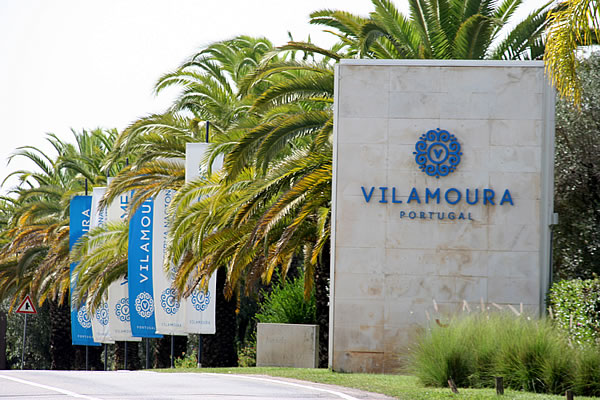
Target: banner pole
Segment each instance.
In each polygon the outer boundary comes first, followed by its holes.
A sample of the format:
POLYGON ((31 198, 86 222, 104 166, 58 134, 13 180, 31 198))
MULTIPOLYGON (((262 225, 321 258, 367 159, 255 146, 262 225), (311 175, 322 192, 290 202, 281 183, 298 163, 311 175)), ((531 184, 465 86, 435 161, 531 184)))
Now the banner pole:
POLYGON ((25 315, 24 321, 23 340, 22 356, 21 369, 22 371, 24 368, 24 363, 25 351, 26 341, 27 321, 27 314, 23 314, 25 315))
MULTIPOLYGON (((198 356, 197 367, 200 368, 202 367, 201 363, 202 345, 202 336, 200 333, 198 336, 198 356)), ((209 143, 209 122, 207 119, 206 126, 206 143, 209 143)))
POLYGON ((174 368, 174 335, 171 335, 171 368, 174 368))
POLYGON ((107 368, 108 355, 107 357, 108 350, 108 346, 105 342, 104 347, 104 371, 105 371, 109 370, 107 368))
POLYGON ((124 369, 127 370, 127 357, 128 343, 126 340, 124 343, 124 369))
POLYGON ((201 361, 202 349, 203 344, 202 341, 202 336, 200 333, 198 336, 198 354, 197 367, 200 368, 202 367, 201 361))
POLYGON ((150 349, 149 342, 150 338, 146 338, 146 369, 150 369, 150 355, 149 351, 150 349))
POLYGON ((87 344, 85 347, 85 370, 88 371, 89 369, 89 348, 87 344))

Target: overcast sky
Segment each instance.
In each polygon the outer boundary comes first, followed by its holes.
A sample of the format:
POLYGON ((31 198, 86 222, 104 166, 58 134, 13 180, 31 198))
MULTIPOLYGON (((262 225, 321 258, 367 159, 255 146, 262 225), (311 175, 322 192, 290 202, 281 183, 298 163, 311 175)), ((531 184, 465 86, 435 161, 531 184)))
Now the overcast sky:
MULTIPOLYGON (((173 69, 205 44, 243 34, 268 37, 276 46, 288 41, 287 31, 291 32, 296 40, 306 39, 310 33, 313 42, 325 47, 334 42, 332 35, 321 32, 322 27, 308 25, 309 12, 325 8, 341 9, 365 16, 373 9, 370 0, 217 0, 97 0, 0 0, 0 121, 2 142, 0 148, 0 180, 15 169, 31 167, 15 160, 7 167, 7 158, 18 146, 33 145, 45 148, 44 137, 48 131, 71 142, 70 128, 77 130, 101 127, 122 129, 138 118, 151 113, 165 111, 173 95, 168 92, 157 97, 153 95, 153 85, 161 75, 173 69)), ((407 8, 407 0, 397 0, 397 6, 404 12, 407 8)), ((526 9, 541 4, 541 0, 527 0, 526 9)))

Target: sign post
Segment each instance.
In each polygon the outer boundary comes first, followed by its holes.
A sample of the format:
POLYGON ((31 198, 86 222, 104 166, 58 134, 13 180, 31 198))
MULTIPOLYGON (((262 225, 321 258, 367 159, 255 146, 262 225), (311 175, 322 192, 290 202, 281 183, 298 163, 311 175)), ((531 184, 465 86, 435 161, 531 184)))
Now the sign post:
POLYGON ((23 341, 22 350, 21 370, 25 369, 24 368, 24 356, 26 344, 26 340, 27 320, 27 314, 25 314, 24 319, 23 341))
POLYGON ((23 338, 22 355, 21 366, 21 370, 25 369, 24 368, 24 359, 26 343, 27 319, 28 314, 38 314, 29 295, 27 295, 20 304, 16 311, 16 313, 24 314, 24 321, 23 338))

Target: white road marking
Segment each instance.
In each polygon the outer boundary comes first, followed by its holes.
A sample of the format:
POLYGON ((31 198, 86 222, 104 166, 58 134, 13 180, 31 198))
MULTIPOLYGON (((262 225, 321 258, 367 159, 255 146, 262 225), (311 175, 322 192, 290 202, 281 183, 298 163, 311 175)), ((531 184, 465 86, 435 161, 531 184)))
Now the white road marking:
POLYGON ((264 378, 241 375, 229 374, 207 373, 202 373, 207 375, 222 376, 232 377, 245 379, 262 381, 297 387, 307 389, 311 389, 317 391, 328 393, 339 397, 346 400, 361 400, 357 398, 337 391, 305 385, 279 380, 264 378))
POLYGON ((76 398, 84 399, 89 400, 101 400, 101 399, 80 394, 63 389, 33 382, 14 377, 4 375, 0 374, 0 378, 1 378, 28 385, 45 389, 66 395, 76 398))

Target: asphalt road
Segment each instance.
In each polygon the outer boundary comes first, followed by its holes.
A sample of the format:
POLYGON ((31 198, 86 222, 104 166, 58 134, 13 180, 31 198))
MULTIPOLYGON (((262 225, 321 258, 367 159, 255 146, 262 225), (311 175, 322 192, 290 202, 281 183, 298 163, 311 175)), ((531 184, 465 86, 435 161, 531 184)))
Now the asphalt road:
POLYGON ((140 371, 95 372, 75 371, 32 371, 0 371, 0 399, 29 400, 79 399, 94 400, 184 400, 197 399, 208 400, 217 399, 222 400, 237 399, 343 399, 347 400, 364 399, 387 399, 383 396, 330 385, 322 385, 262 376, 257 376, 199 373, 163 373, 140 371))

